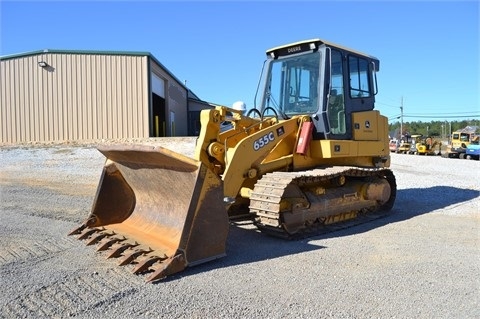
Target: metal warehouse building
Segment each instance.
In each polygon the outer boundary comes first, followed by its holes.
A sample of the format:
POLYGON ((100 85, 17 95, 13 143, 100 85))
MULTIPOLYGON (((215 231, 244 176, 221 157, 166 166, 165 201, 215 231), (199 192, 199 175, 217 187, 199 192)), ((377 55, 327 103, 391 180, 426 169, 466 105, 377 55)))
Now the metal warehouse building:
POLYGON ((44 50, 0 57, 0 143, 38 142, 133 138, 197 135, 199 130, 199 114, 202 109, 211 108, 210 104, 201 100, 148 52, 118 52, 44 50))

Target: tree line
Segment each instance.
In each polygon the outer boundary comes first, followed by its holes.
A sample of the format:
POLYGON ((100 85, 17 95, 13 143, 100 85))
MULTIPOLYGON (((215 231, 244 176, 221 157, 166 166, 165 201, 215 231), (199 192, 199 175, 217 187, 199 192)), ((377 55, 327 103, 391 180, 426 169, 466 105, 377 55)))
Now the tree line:
POLYGON ((462 129, 468 126, 475 126, 480 127, 480 119, 469 119, 471 120, 451 121, 439 121, 423 122, 421 121, 405 122, 401 125, 400 121, 389 123, 389 131, 392 137, 400 137, 400 129, 402 126, 402 135, 406 135, 421 134, 425 136, 430 136, 442 138, 448 138, 451 132, 462 129))

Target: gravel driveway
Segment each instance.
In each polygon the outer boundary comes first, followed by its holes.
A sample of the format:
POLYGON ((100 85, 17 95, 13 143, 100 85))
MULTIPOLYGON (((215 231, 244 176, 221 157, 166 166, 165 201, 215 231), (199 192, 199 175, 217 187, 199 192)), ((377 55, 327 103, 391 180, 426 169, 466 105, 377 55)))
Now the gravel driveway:
MULTIPOLYGON (((194 267, 154 284, 146 284, 144 276, 130 274, 131 265, 120 267, 103 253, 66 234, 88 215, 104 161, 103 156, 91 145, 25 145, 0 148, 1 171, 0 254, 0 317, 5 318, 244 318, 480 318, 480 204, 479 161, 475 161, 399 154, 392 154, 392 169, 397 178, 398 190, 397 200, 391 215, 382 219, 336 232, 299 241, 286 241, 260 234, 248 223, 231 225, 227 246, 227 257, 194 267)), ((155 139, 158 144, 188 155, 193 154, 194 138, 155 139)))

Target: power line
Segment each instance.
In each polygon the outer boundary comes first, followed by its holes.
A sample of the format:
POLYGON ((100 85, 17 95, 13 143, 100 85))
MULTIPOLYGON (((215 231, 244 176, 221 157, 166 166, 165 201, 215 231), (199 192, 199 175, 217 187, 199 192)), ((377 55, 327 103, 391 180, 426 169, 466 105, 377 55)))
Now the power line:
POLYGON ((398 114, 389 116, 388 115, 389 119, 400 118, 401 114, 398 114))
POLYGON ((377 104, 386 106, 395 108, 399 108, 401 106, 397 105, 393 105, 380 102, 376 101, 378 102, 374 102, 377 104))
MULTIPOLYGON (((480 118, 480 114, 474 114, 466 115, 460 116, 462 115, 454 116, 440 116, 428 115, 430 116, 425 115, 421 116, 415 115, 410 115, 406 114, 408 115, 403 115, 403 119, 404 118, 426 118, 434 120, 435 119, 450 119, 454 118, 469 119, 475 119, 480 118)), ((388 118, 389 121, 396 120, 400 120, 402 117, 401 115, 398 115, 389 117, 388 118)))
POLYGON ((444 112, 438 113, 440 112, 430 113, 408 113, 410 117, 411 116, 425 116, 448 115, 468 114, 480 114, 478 111, 466 111, 464 112, 444 112))
POLYGON ((449 113, 409 113, 405 114, 385 115, 391 119, 400 118, 401 116, 406 117, 410 117, 410 118, 414 117, 423 118, 455 118, 480 117, 480 113, 474 112, 456 112, 452 113, 448 112, 449 113))
POLYGON ((480 114, 459 115, 413 115, 415 114, 409 115, 405 115, 404 113, 403 117, 416 118, 475 118, 480 117, 480 114))

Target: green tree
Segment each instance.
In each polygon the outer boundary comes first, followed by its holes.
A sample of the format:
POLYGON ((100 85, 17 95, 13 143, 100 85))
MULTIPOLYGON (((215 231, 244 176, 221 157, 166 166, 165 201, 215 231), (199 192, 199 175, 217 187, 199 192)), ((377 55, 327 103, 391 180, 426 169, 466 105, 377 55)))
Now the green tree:
MULTIPOLYGON (((480 119, 466 119, 468 120, 450 121, 436 121, 424 122, 420 121, 404 122, 403 125, 403 133, 416 134, 421 134, 425 136, 437 136, 443 138, 447 138, 450 134, 450 128, 452 132, 464 128, 468 126, 475 126, 480 127, 480 119)), ((389 132, 399 131, 401 126, 399 121, 389 123, 389 132)))

